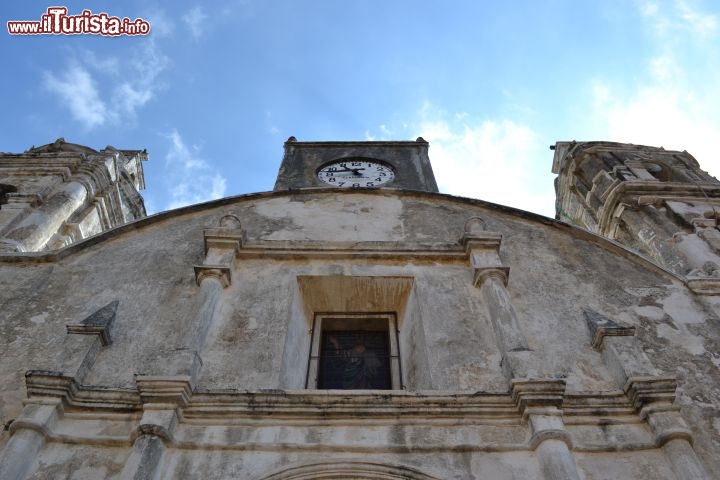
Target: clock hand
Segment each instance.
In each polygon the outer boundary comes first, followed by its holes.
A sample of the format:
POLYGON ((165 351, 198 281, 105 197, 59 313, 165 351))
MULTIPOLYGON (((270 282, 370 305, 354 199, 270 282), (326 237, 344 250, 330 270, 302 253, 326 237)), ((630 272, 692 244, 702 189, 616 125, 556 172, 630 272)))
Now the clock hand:
POLYGON ((365 170, 365 168, 349 168, 345 166, 341 167, 344 169, 343 172, 346 171, 351 172, 356 175, 361 175, 363 174, 359 173, 359 170, 365 170))

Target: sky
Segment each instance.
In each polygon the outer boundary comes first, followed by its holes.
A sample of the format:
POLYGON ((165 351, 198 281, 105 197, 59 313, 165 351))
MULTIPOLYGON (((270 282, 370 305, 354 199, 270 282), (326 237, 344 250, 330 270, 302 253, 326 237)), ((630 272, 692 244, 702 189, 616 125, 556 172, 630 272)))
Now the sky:
POLYGON ((145 202, 149 214, 232 195, 272 190, 288 136, 302 141, 413 140, 420 135, 430 142, 430 159, 442 193, 486 200, 554 217, 554 199, 551 146, 557 141, 610 140, 689 151, 711 175, 720 176, 720 159, 715 145, 720 139, 720 3, 715 0, 509 0, 505 2, 474 0, 280 0, 154 1, 150 0, 41 2, 2 2, 0 96, 4 115, 0 116, 0 151, 18 153, 60 138, 94 148, 147 149, 145 202), (70 16, 84 11, 148 22, 148 35, 10 35, 6 21, 38 21, 53 6, 65 6, 70 16))

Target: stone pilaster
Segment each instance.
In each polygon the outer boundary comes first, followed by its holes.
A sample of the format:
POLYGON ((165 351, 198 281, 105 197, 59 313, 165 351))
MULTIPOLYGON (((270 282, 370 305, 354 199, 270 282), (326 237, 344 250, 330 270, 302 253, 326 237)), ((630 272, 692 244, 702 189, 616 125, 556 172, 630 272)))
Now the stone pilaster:
POLYGON ((0 479, 6 480, 23 480, 36 468, 37 456, 45 443, 47 435, 60 415, 61 399, 53 399, 29 403, 24 408, 20 416, 10 424, 10 438, 0 454, 0 479))
POLYGON ((41 250, 48 241, 73 214, 84 205, 88 198, 89 191, 85 184, 77 180, 72 180, 58 186, 45 202, 27 216, 14 228, 6 233, 0 240, 0 250, 24 252, 41 250))
POLYGON ((237 252, 241 247, 245 237, 245 233, 240 227, 239 220, 233 215, 226 215, 220 219, 220 224, 219 228, 204 230, 205 257, 202 264, 194 266, 196 281, 200 289, 197 309, 187 328, 182 347, 187 349, 196 351, 200 357, 209 330, 213 322, 221 292, 232 283, 231 274, 237 252))
POLYGON ((565 390, 565 381, 561 379, 551 380, 511 380, 512 397, 523 417, 529 423, 531 430, 530 446, 536 453, 545 480, 580 480, 580 475, 572 451, 572 444, 570 436, 566 430, 562 418, 562 407, 565 390))
POLYGON ((507 287, 509 268, 503 265, 499 255, 501 237, 498 233, 485 232, 485 225, 481 218, 471 218, 466 224, 461 242, 465 247, 473 269, 473 283, 479 288, 492 323, 498 347, 502 355, 503 370, 510 382, 512 397, 518 409, 531 428, 530 446, 536 453, 545 480, 579 480, 580 476, 572 451, 571 439, 564 426, 561 409, 565 392, 565 382, 560 376, 547 371, 544 364, 530 348, 522 330, 507 287))
POLYGON ((519 325, 518 319, 508 291, 506 287, 509 275, 509 268, 503 265, 499 255, 499 250, 502 238, 500 234, 492 232, 486 232, 483 220, 478 218, 472 218, 466 223, 464 233, 461 239, 469 258, 473 272, 473 282, 475 287, 479 288, 491 320, 497 344, 503 357, 503 365, 509 378, 517 377, 519 372, 512 370, 520 368, 522 361, 517 362, 513 360, 515 352, 525 352, 529 351, 528 343, 519 325))
POLYGON ((190 378, 175 376, 164 377, 150 376, 136 376, 136 383, 143 405, 143 415, 138 426, 131 454, 118 478, 122 480, 151 480, 159 478, 168 444, 173 443, 173 433, 178 421, 178 410, 185 407, 189 401, 192 394, 190 378))
POLYGON ((204 238, 205 256, 201 264, 193 266, 196 280, 199 290, 194 307, 186 319, 179 343, 167 350, 158 351, 156 359, 142 372, 138 373, 138 377, 166 378, 175 377, 178 382, 189 381, 191 388, 202 365, 202 353, 208 333, 212 326, 223 290, 231 285, 233 268, 237 252, 241 247, 246 235, 240 227, 239 220, 233 215, 226 215, 220 219, 219 228, 207 229, 203 232, 204 238))
POLYGON ((592 310, 586 310, 585 315, 592 339, 593 347, 600 351, 604 362, 632 404, 649 424, 655 436, 655 443, 662 448, 672 468, 679 479, 686 480, 703 480, 709 478, 703 466, 692 447, 692 435, 678 408, 673 405, 677 385, 674 377, 665 375, 655 368, 634 337, 635 328, 620 325, 592 310))

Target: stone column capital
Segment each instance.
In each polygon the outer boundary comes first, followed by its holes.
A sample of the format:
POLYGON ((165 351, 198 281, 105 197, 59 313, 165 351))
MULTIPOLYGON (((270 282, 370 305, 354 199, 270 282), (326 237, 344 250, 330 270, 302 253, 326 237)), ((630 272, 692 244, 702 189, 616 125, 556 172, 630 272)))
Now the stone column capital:
POLYGON ((14 419, 8 428, 11 435, 20 430, 32 430, 37 432, 47 438, 54 425, 61 414, 63 405, 62 399, 57 397, 30 401, 26 404, 18 418, 14 419))
POLYGON ((484 282, 491 278, 497 278, 507 288, 509 277, 509 267, 495 266, 497 267, 484 267, 474 268, 473 285, 478 288, 482 286, 484 282))
POLYGON ((222 265, 194 265, 195 276, 197 285, 200 286, 205 278, 215 278, 222 284, 223 288, 227 288, 231 283, 231 271, 230 267, 222 265))
POLYGON ((136 432, 138 436, 143 435, 152 435, 157 437, 167 444, 172 444, 174 441, 174 430, 178 423, 178 417, 176 405, 158 404, 154 404, 150 403, 143 405, 143 414, 136 432))

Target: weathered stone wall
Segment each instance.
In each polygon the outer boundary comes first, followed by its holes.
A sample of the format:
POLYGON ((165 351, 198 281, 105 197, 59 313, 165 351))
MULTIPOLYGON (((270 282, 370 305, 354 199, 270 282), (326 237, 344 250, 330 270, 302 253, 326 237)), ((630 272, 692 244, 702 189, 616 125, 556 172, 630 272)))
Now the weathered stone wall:
POLYGON ((477 201, 432 194, 317 190, 244 196, 171 212, 130 224, 54 254, 0 254, 0 419, 11 428, 2 433, 0 447, 40 421, 23 411, 26 370, 41 371, 29 379, 31 401, 61 398, 63 406, 43 425, 45 444, 30 469, 36 479, 59 473, 76 479, 102 469, 105 476, 129 474, 129 465, 151 452, 139 439, 161 437, 157 466, 160 478, 263 478, 284 468, 338 460, 362 472, 362 462, 418 472, 406 478, 540 478, 574 466, 587 478, 673 478, 677 462, 665 446, 691 435, 695 450, 711 475, 720 475, 720 396, 718 300, 690 292, 681 279, 609 241, 558 222, 477 201), (405 391, 376 393, 303 391, 313 308, 374 312, 397 304, 405 391), (366 278, 368 292, 376 279, 409 278, 412 285, 401 300, 338 290, 334 300, 314 300, 299 278, 366 278), (662 401, 644 398, 630 374, 643 367, 655 383, 676 375, 679 386, 675 403, 690 429, 687 436, 679 425, 666 439, 653 419, 662 401), (635 354, 648 359, 640 367, 622 363, 626 337, 608 336, 593 348, 586 310, 636 331, 635 354), (119 301, 109 332, 111 344, 88 347, 93 336, 67 333, 66 324, 77 324, 113 301, 119 301), (497 337, 513 330, 527 347, 506 352, 497 337), (202 366, 180 366, 176 357, 196 350, 202 366), (228 214, 237 218, 239 225, 217 228, 228 214), (61 372, 78 380, 74 383, 41 372, 61 372), (481 216, 483 229, 468 228, 467 221, 481 216), (509 267, 506 299, 501 274, 509 267), (188 339, 200 318, 207 323, 188 339), (629 386, 617 382, 626 374, 629 386))

